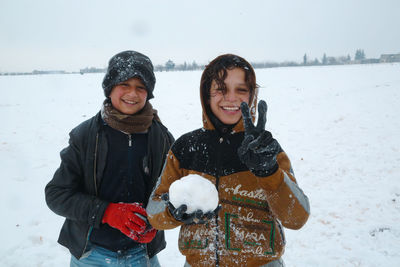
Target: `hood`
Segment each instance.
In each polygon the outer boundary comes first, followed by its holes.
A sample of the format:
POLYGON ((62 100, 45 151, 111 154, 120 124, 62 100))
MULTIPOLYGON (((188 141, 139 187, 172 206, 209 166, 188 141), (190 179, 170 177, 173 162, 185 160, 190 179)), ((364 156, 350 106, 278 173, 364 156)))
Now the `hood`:
MULTIPOLYGON (((216 129, 209 117, 206 111, 206 106, 210 106, 206 103, 205 97, 202 92, 201 87, 200 89, 200 97, 202 108, 202 115, 203 127, 207 130, 214 130, 216 129)), ((252 118, 253 124, 255 121, 256 117, 258 89, 259 88, 255 88, 254 93, 254 94, 251 98, 249 107, 252 118)), ((241 118, 237 124, 233 127, 232 132, 239 132, 244 131, 244 127, 243 118, 241 118)))

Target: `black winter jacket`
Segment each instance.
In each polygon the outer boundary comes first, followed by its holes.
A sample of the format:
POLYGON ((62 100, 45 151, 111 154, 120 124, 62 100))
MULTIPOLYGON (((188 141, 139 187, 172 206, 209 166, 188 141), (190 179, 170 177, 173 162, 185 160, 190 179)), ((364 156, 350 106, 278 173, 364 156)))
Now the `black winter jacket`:
MULTIPOLYGON (((45 189, 46 202, 49 208, 57 214, 66 218, 61 230, 58 242, 69 249, 72 255, 79 259, 86 252, 89 234, 92 228, 99 228, 103 214, 109 202, 98 198, 99 188, 106 162, 108 146, 100 113, 79 125, 70 132, 69 145, 60 152, 61 160, 60 166, 55 173, 53 178, 47 185, 45 189)), ((143 163, 144 170, 148 170, 150 179, 146 191, 147 200, 161 172, 169 149, 174 140, 168 129, 159 122, 154 120, 148 132, 148 153, 143 163)), ((147 253, 150 258, 165 248, 166 244, 163 231, 159 231, 153 241, 147 244, 147 253)))

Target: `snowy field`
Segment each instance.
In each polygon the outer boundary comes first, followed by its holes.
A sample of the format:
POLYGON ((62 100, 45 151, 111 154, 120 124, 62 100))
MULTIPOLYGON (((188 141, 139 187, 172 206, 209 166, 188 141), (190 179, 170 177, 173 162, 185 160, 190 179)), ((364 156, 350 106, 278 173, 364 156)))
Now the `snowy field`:
MULTIPOLYGON (((400 266, 400 64, 338 66, 256 69, 258 83, 261 87, 259 96, 269 104, 267 127, 278 140, 291 158, 299 184, 310 199, 311 209, 310 219, 302 229, 297 231, 286 230, 287 244, 284 259, 288 267, 327 266, 400 266)), ((89 118, 98 111, 104 98, 101 86, 103 74, 71 75, 0 76, 0 116, 2 120, 0 131, 0 215, 0 266, 69 266, 70 253, 56 242, 63 219, 50 211, 45 204, 43 189, 60 163, 59 152, 67 144, 69 131, 80 122, 89 118)), ((185 72, 156 73, 157 80, 153 105, 159 111, 160 117, 176 138, 188 131, 201 127, 201 112, 198 89, 201 71, 185 72)), ((183 266, 184 260, 177 248, 178 229, 166 231, 168 246, 158 257, 163 267, 183 266)))

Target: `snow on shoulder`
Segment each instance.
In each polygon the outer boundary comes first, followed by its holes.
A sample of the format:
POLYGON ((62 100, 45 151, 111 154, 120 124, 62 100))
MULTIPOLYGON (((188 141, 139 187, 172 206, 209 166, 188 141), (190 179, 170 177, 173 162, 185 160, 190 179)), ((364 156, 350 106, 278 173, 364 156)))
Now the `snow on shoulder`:
POLYGON ((186 213, 191 213, 199 209, 205 213, 216 209, 219 201, 218 197, 218 193, 214 184, 208 180, 199 175, 191 174, 173 182, 170 187, 169 192, 169 197, 170 201, 176 208, 183 204, 187 204, 187 209, 186 213))

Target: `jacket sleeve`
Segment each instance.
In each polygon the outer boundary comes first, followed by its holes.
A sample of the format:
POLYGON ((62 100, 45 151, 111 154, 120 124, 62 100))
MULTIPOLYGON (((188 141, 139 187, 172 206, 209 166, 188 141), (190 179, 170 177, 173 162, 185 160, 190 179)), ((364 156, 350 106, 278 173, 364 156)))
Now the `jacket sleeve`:
POLYGON ((159 230, 163 230, 172 229, 179 226, 183 224, 182 222, 175 220, 169 211, 167 204, 161 197, 164 193, 168 193, 170 185, 176 180, 187 175, 187 170, 179 169, 179 161, 170 149, 162 173, 157 182, 156 186, 151 194, 147 208, 148 219, 151 225, 155 228, 159 230))
POLYGON ((300 229, 306 222, 310 213, 310 207, 308 198, 299 187, 294 176, 290 161, 286 153, 282 151, 277 155, 277 160, 279 167, 277 171, 270 176, 258 178, 261 187, 267 190, 267 194, 268 202, 271 210, 281 222, 284 227, 291 229, 300 229))
POLYGON ((82 146, 77 144, 81 139, 83 143, 88 141, 81 138, 77 138, 74 134, 74 129, 70 134, 69 145, 60 152, 61 162, 52 179, 45 188, 45 196, 48 207, 57 214, 71 220, 85 222, 89 225, 99 228, 103 214, 108 204, 108 202, 100 200, 100 199, 93 195, 86 193, 84 189, 85 185, 84 176, 85 176, 84 169, 84 152, 82 146))

